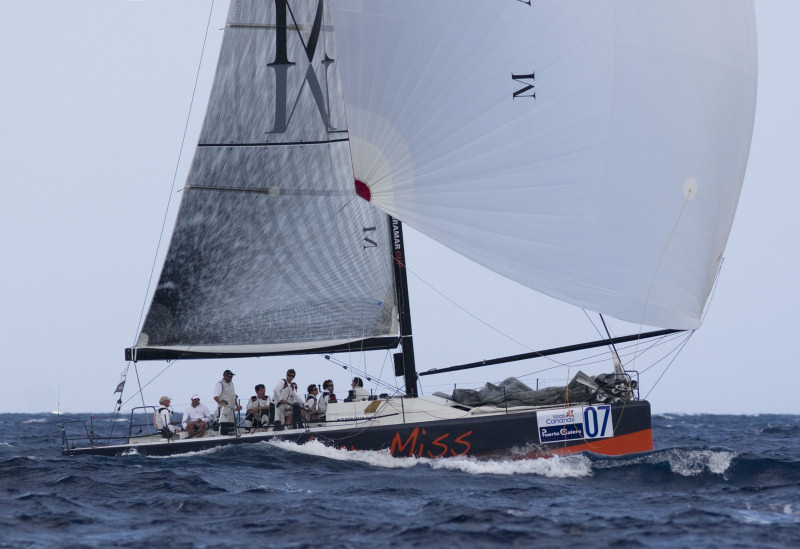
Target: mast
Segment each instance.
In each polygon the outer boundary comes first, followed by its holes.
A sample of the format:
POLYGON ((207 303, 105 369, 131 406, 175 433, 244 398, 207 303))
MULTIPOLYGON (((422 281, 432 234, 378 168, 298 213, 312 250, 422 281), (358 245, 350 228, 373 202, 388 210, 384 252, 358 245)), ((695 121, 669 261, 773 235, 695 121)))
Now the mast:
POLYGON ((400 333, 402 352, 394 354, 395 376, 404 376, 406 396, 411 397, 418 397, 418 391, 417 382, 418 378, 416 370, 413 343, 405 256, 401 221, 389 215, 390 221, 391 239, 393 247, 394 271, 400 328, 400 333))

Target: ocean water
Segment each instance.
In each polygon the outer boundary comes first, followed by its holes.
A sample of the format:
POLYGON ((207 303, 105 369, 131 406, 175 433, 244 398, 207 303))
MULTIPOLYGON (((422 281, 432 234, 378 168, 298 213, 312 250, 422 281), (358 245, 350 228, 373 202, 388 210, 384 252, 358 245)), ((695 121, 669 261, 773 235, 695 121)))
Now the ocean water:
POLYGON ((314 443, 300 447, 289 444, 265 443, 218 449, 177 457, 63 457, 60 453, 59 417, 48 415, 0 414, 0 547, 279 547, 283 548, 330 547, 562 547, 566 544, 599 547, 800 547, 800 415, 729 416, 722 415, 654 416, 655 451, 643 455, 613 458, 588 455, 521 461, 460 459, 434 460, 390 457, 381 453, 336 451, 314 443))

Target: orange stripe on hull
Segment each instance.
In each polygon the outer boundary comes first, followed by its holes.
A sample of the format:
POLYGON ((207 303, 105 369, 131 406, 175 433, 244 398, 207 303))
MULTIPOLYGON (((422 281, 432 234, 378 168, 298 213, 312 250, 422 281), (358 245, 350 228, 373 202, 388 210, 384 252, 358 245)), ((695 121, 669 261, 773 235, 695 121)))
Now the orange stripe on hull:
POLYGON ((652 434, 652 429, 646 429, 635 433, 590 441, 575 445, 549 448, 545 451, 532 453, 524 457, 531 458, 544 457, 556 455, 567 455, 587 451, 602 455, 622 455, 649 451, 653 449, 652 434))

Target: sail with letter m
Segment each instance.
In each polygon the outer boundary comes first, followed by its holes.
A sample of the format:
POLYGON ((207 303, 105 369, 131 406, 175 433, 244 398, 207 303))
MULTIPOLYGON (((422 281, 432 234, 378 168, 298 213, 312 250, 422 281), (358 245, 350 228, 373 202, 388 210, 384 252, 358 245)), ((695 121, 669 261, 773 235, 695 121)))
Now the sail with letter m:
POLYGON ((713 284, 731 228, 748 160, 756 102, 757 56, 755 14, 752 0, 530 0, 341 0, 333 3, 338 48, 356 178, 368 184, 372 202, 413 228, 499 274, 562 301, 637 324, 674 329, 696 329, 713 284))
POLYGON ((324 2, 301 2, 238 0, 231 2, 213 89, 163 269, 135 349, 135 359, 216 356, 245 356, 326 351, 338 348, 396 347, 398 334, 390 234, 387 216, 355 194, 346 120, 337 68, 337 52, 324 2))

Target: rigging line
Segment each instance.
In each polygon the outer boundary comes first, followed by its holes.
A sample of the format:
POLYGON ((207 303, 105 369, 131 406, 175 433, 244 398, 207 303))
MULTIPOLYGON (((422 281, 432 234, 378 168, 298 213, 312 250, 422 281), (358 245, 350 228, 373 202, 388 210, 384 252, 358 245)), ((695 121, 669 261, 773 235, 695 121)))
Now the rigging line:
MULTIPOLYGON (((603 363, 607 361, 606 352, 602 352, 590 356, 584 357, 578 360, 571 362, 570 365, 581 368, 603 363)), ((524 375, 516 376, 521 379, 527 377, 538 374, 561 367, 560 365, 555 365, 550 367, 530 372, 524 375)), ((661 343, 670 336, 665 336, 654 341, 645 349, 639 355, 645 354, 653 349, 657 346, 663 344, 661 343)), ((623 357, 627 357, 627 350, 630 346, 626 347, 623 347, 623 357)), ((642 371, 647 371, 646 369, 642 371)))
MULTIPOLYGON (((489 324, 454 301, 432 285, 411 269, 406 265, 406 270, 413 275, 424 284, 454 306, 471 317, 495 332, 526 349, 531 352, 535 351, 523 343, 517 340, 489 324)), ((551 357, 545 356, 544 358, 561 366, 568 365, 551 357)))
MULTIPOLYGON (((384 359, 378 374, 378 379, 383 379, 383 374, 385 369, 387 365, 388 360, 391 355, 389 349, 386 349, 384 359)), ((386 384, 390 386, 388 383, 386 384)), ((395 380, 397 379, 396 377, 395 380)))
POLYGON ((377 385, 389 390, 397 390, 397 387, 392 387, 389 383, 378 377, 369 374, 366 370, 362 371, 357 367, 351 364, 348 364, 332 356, 327 356, 328 361, 347 370, 350 370, 352 373, 357 374, 361 377, 367 378, 367 381, 373 382, 377 385))
POLYGON ((582 312, 583 312, 587 319, 595 330, 598 335, 598 336, 602 337, 602 333, 585 308, 581 308, 582 312))
POLYGON ((161 371, 143 386, 139 380, 139 375, 138 370, 137 363, 134 363, 135 372, 136 372, 137 381, 139 384, 139 388, 138 392, 133 395, 126 400, 122 405, 126 405, 135 398, 137 394, 141 395, 142 401, 142 405, 146 407, 143 394, 143 389, 151 384, 159 377, 175 364, 179 361, 177 359, 167 363, 167 366, 161 370, 161 371))
MULTIPOLYGON (((685 332, 682 332, 661 337, 653 341, 645 350, 640 353, 638 350, 639 340, 634 341, 634 350, 632 354, 634 359, 646 353, 657 346, 662 344, 666 341, 683 337, 685 332)), ((602 333, 591 318, 586 310, 582 309, 585 315, 598 334, 602 337, 602 333)), ((632 346, 627 346, 622 348, 624 352, 621 356, 614 345, 614 350, 620 359, 624 356, 627 358, 627 350, 632 346)), ((605 355, 604 354, 597 354, 587 358, 591 359, 598 358, 605 355)), ((608 333, 608 328, 601 314, 600 316, 608 333)), ((650 369, 654 364, 640 371, 643 373, 650 369)), ((602 361, 598 360, 594 363, 599 363, 602 361)), ((656 362, 660 362, 663 358, 656 362)), ((611 337, 610 332, 608 337, 611 337)))
POLYGON ((183 154, 190 121, 195 99, 208 36, 214 7, 215 0, 211 0, 206 28, 194 84, 178 156, 176 163, 169 195, 160 232, 142 307, 139 320, 134 338, 133 346, 135 346, 139 331, 140 331, 142 324, 148 297, 152 283, 158 257, 158 252, 161 247, 167 220, 180 164, 183 154))
MULTIPOLYGON (((665 355, 658 359, 654 361, 654 363, 648 366, 641 370, 635 370, 631 369, 631 371, 637 371, 641 374, 646 372, 656 364, 666 359, 670 355, 674 352, 674 349, 670 349, 665 355)), ((636 352, 638 353, 634 356, 641 356, 653 350, 658 346, 671 342, 673 338, 664 341, 660 340, 652 344, 646 349, 640 353, 636 352)), ((681 334, 682 338, 685 334, 681 334)))
MULTIPOLYGON (((620 364, 620 367, 625 371, 625 368, 621 361, 619 354, 615 345, 612 342, 611 346, 614 357, 620 364)), ((582 308, 583 311, 590 323, 601 337, 603 336, 598 327, 591 318, 586 310, 582 308)), ((602 314, 599 315, 609 340, 612 337, 602 314)), ((637 339, 634 346, 633 360, 633 364, 635 367, 635 361, 638 355, 638 346, 639 340, 637 339)), ((627 399, 626 399, 615 428, 619 426, 627 404, 627 399)), ((632 389, 630 380, 630 376, 628 379, 628 390, 632 395, 632 389)), ((648 348, 648 350, 652 349, 655 343, 648 348)), ((640 325, 639 333, 641 333, 641 323, 640 325)), ((615 374, 617 369, 615 361, 615 374)))
POLYGON ((661 374, 652 385, 650 389, 646 395, 645 394, 644 401, 648 398, 650 393, 654 390, 657 385, 672 365, 688 342, 691 337, 694 333, 694 331, 691 331, 672 359, 661 374))
POLYGON ((721 275, 721 271, 724 261, 724 257, 721 261, 716 273, 714 282, 712 286, 711 294, 709 298, 708 303, 701 317, 700 322, 701 327, 707 314, 709 310, 715 294, 717 287, 718 281, 721 275))
MULTIPOLYGON (((619 370, 625 371, 624 366, 623 366, 616 347, 612 341, 611 346, 614 357, 614 365, 615 381, 617 378, 617 374, 619 370)), ((629 398, 626 398, 623 403, 615 429, 617 429, 622 422, 629 398)), ((632 396, 633 389, 632 384, 632 379, 629 375, 626 379, 627 381, 627 393, 632 396)), ((599 315, 604 328, 609 338, 612 338, 604 318, 602 314, 599 315)), ((638 352, 638 338, 635 347, 633 360, 635 364, 636 356, 636 352, 638 352)))
MULTIPOLYGON (((641 332, 646 314, 650 298, 656 279, 664 258, 684 213, 689 200, 693 197, 693 188, 687 189, 685 198, 679 213, 662 250, 650 283, 642 312, 639 331, 641 332)), ((635 367, 636 356, 634 352, 633 365, 635 367)))
MULTIPOLYGON (((675 339, 679 339, 685 336, 685 338, 679 347, 672 349, 652 364, 640 372, 642 374, 646 372, 657 364, 668 358, 673 351, 675 355, 662 373, 647 393, 642 400, 647 400, 649 395, 674 361, 688 342, 688 340, 695 331, 690 331, 686 332, 680 332, 673 337, 672 335, 659 338, 641 353, 637 352, 640 342, 638 339, 634 342, 633 364, 639 356, 644 354, 663 343, 669 342, 675 339)), ((615 425, 615 429, 621 424, 625 410, 630 399, 625 399, 618 421, 615 425)), ((632 377, 628 375, 628 393, 633 396, 632 377)), ((632 367, 630 371, 636 371, 632 367)))
MULTIPOLYGON (((612 337, 602 314, 600 314, 600 318, 603 325, 608 338, 612 339, 612 337)), ((612 341, 610 345, 617 360, 619 360, 619 354, 615 345, 612 341)), ((622 367, 621 365, 620 363, 620 367, 622 367)), ((616 368, 616 363, 615 366, 616 368)))
POLYGON ((641 374, 643 374, 647 372, 651 369, 659 365, 664 361, 668 359, 671 361, 675 359, 674 356, 671 360, 670 358, 673 354, 677 355, 678 351, 683 344, 682 342, 680 346, 673 349, 665 355, 655 361, 650 365, 638 372, 641 374))
MULTIPOLYGON (((606 354, 605 352, 593 355, 570 364, 579 368, 595 364, 599 364, 601 360, 594 360, 606 354), (593 360, 593 362, 586 363, 585 360, 593 360)), ((637 356, 647 353, 656 347, 676 338, 673 335, 664 336, 652 341, 648 347, 640 353, 637 352, 637 356)), ((516 377, 521 380, 562 367, 560 364, 533 371, 516 377)), ((544 381, 548 381, 561 380, 561 378, 554 378, 550 379, 544 378, 544 381)), ((625 351, 632 346, 623 347, 623 356, 626 356, 625 351)), ((666 356, 657 361, 656 363, 660 362, 666 358, 666 356)), ((651 366, 639 373, 645 373, 651 366)), ((674 351, 670 351, 667 356, 673 352, 674 351)), ((681 332, 680 336, 684 336, 681 332)), ((608 360, 603 358, 603 361, 608 360)))
MULTIPOLYGON (((139 388, 138 393, 141 397, 142 401, 142 406, 146 406, 144 399, 143 392, 143 388, 141 384, 140 378, 139 376, 138 367, 136 363, 134 363, 134 369, 136 374, 137 382, 139 388)), ((128 401, 132 400, 136 395, 133 395, 132 397, 128 399, 128 401)))
POLYGON ((690 336, 695 332, 685 332, 687 333, 682 333, 680 338, 675 338, 680 340, 676 346, 672 348, 667 352, 660 358, 639 372, 642 374, 646 372, 655 367, 663 361, 668 359, 671 355, 675 354, 675 358, 670 359, 673 360, 675 359, 685 345, 687 343, 681 338, 690 336))

